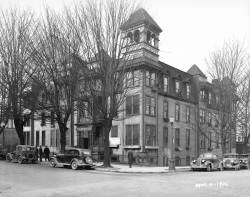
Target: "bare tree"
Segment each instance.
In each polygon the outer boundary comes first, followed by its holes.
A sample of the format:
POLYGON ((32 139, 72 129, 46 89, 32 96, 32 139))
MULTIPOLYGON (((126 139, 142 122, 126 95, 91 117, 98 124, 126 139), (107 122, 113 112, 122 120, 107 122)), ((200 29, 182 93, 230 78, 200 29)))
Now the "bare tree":
POLYGON ((244 75, 247 67, 246 63, 246 53, 242 45, 236 41, 231 42, 226 42, 220 50, 210 53, 210 57, 207 61, 208 68, 208 72, 212 79, 217 92, 219 102, 217 107, 218 115, 214 117, 218 123, 219 129, 220 142, 222 149, 222 153, 225 153, 226 149, 226 145, 232 140, 235 141, 236 137, 236 129, 237 111, 237 107, 238 97, 237 97, 239 85, 246 79, 246 75, 244 75))
MULTIPOLYGON (((79 54, 79 58, 88 63, 87 67, 83 73, 82 79, 86 85, 84 89, 82 89, 82 101, 88 102, 88 110, 92 119, 101 123, 104 135, 104 166, 110 166, 109 132, 112 126, 112 122, 117 115, 123 103, 127 93, 126 89, 123 89, 126 75, 126 69, 128 69, 132 62, 125 61, 127 41, 120 28, 125 22, 135 8, 135 4, 131 3, 131 1, 123 1, 107 0, 105 1, 89 1, 85 4, 76 4, 74 11, 67 10, 68 21, 81 44, 81 51, 87 51, 83 54, 79 54)), ((85 105, 79 105, 83 107, 85 105)))
POLYGON ((64 152, 66 144, 66 133, 68 129, 67 124, 69 121, 70 116, 74 111, 74 103, 77 98, 77 86, 80 76, 80 65, 74 57, 78 52, 79 48, 73 33, 64 21, 62 16, 54 12, 48 8, 45 8, 45 14, 40 23, 39 30, 29 48, 32 55, 33 64, 28 71, 36 70, 36 75, 33 75, 32 79, 35 86, 40 89, 38 102, 36 108, 37 112, 44 118, 44 116, 55 119, 58 124, 60 132, 60 139, 61 151, 64 152))
MULTIPOLYGON (((25 71, 29 64, 30 58, 30 54, 27 46, 31 37, 36 30, 36 25, 31 12, 25 11, 11 10, 9 11, 2 11, 0 19, 0 53, 1 71, 0 78, 1 88, 4 92, 5 95, 2 95, 1 101, 7 105, 8 112, 10 112, 11 116, 14 120, 15 128, 21 144, 24 144, 23 127, 25 120, 23 112, 25 110, 24 101, 31 88, 31 82, 29 77, 25 71)), ((10 113, 5 118, 5 122, 10 117, 10 113)))
POLYGON ((240 84, 238 93, 237 118, 237 130, 238 128, 237 134, 243 138, 243 152, 246 153, 247 149, 247 145, 249 141, 250 137, 250 72, 248 72, 248 74, 247 79, 240 84))

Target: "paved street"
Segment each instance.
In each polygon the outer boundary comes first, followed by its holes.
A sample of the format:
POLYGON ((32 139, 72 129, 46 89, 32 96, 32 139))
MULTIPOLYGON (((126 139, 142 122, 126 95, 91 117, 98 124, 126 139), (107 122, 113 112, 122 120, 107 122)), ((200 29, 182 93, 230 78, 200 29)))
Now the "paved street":
POLYGON ((20 197, 24 196, 37 197, 55 197, 100 196, 104 197, 121 196, 135 197, 136 196, 152 196, 156 197, 167 196, 228 196, 249 196, 250 192, 249 182, 250 178, 250 170, 214 172, 185 172, 169 173, 147 174, 112 173, 94 171, 92 170, 80 170, 74 171, 70 169, 57 168, 53 169, 46 165, 34 164, 25 164, 21 165, 14 163, 8 163, 4 161, 0 161, 0 197, 20 197))

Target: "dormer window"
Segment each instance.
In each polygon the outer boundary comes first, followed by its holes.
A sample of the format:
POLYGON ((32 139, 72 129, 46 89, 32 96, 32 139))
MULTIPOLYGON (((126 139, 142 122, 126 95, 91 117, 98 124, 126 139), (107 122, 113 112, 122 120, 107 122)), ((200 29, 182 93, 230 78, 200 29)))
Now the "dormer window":
POLYGON ((149 30, 147 33, 147 43, 151 44, 151 32, 149 30))
POLYGON ((200 90, 200 99, 203 100, 205 99, 205 90, 200 90))
POLYGON ((133 36, 132 32, 130 32, 127 34, 128 42, 128 43, 132 43, 133 41, 133 36))
POLYGON ((152 46, 156 46, 156 38, 155 34, 153 34, 151 35, 152 41, 151 40, 152 46))
POLYGON ((211 104, 212 96, 210 91, 208 94, 208 104, 210 105, 211 104))
POLYGON ((175 92, 178 93, 180 92, 180 81, 179 80, 175 80, 175 92))
POLYGON ((140 31, 138 30, 137 29, 134 33, 134 40, 137 44, 140 40, 140 31))
POLYGON ((186 95, 189 100, 190 97, 191 88, 190 84, 187 83, 186 86, 186 95))

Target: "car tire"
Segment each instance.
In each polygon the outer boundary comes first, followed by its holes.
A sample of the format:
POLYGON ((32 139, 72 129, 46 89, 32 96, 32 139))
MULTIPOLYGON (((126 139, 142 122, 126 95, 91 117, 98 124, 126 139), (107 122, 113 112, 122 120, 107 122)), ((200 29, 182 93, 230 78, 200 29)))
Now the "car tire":
POLYGON ((19 164, 23 164, 23 159, 20 157, 18 157, 18 162, 19 164))
POLYGON ((55 159, 51 159, 49 162, 50 166, 52 167, 56 167, 56 164, 55 159))
POLYGON ((211 165, 207 165, 207 172, 211 172, 211 165))
POLYGON ((6 155, 6 161, 11 162, 12 160, 10 156, 8 155, 6 155))
POLYGON ((76 170, 78 169, 78 165, 76 161, 72 161, 71 164, 71 169, 76 170))

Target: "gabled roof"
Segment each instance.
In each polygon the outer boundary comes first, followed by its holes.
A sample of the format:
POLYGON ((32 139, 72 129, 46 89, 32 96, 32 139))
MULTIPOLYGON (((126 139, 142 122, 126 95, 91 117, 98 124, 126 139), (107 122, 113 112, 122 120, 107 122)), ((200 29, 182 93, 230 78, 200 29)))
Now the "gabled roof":
POLYGON ((200 75, 202 77, 207 78, 205 74, 200 70, 198 66, 194 64, 187 72, 192 75, 200 75))
POLYGON ((131 15, 127 21, 121 26, 121 30, 125 30, 134 26, 144 24, 149 25, 156 29, 159 33, 163 31, 162 30, 159 26, 154 20, 148 13, 145 9, 141 8, 132 13, 131 15))

